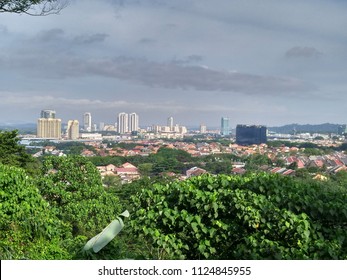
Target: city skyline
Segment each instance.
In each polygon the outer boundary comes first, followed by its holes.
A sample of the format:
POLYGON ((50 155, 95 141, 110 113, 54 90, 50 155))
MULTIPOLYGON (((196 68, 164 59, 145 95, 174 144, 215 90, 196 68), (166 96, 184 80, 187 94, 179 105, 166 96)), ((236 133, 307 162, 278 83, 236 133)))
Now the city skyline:
POLYGON ((69 1, 69 5, 58 14, 43 17, 9 14, 0 14, 0 78, 0 123, 36 123, 37 113, 44 108, 54 108, 60 118, 66 121, 78 118, 83 127, 82 114, 89 111, 93 117, 93 123, 114 123, 119 112, 137 112, 143 125, 162 123, 171 115, 176 123, 197 126, 202 123, 209 127, 218 127, 222 116, 230 118, 230 127, 235 127, 238 123, 277 126, 294 123, 346 123, 345 104, 347 100, 347 87, 345 62, 346 54, 345 34, 347 3, 341 0, 325 1, 289 1, 223 0, 210 1, 204 0, 140 0, 103 0, 97 1, 86 0, 82 1, 69 1))

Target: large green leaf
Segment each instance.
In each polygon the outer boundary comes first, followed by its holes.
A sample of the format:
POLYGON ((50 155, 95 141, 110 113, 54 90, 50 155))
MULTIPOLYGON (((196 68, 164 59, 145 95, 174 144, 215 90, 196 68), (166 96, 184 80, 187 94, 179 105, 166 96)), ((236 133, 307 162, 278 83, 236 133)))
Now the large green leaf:
MULTIPOLYGON (((116 237, 123 228, 124 226, 123 220, 119 217, 116 218, 118 219, 113 220, 107 227, 103 229, 103 231, 89 240, 84 247, 84 250, 87 251, 92 249, 96 253, 98 252, 108 244, 112 239, 116 237)), ((129 217, 129 213, 126 209, 120 216, 129 217)))

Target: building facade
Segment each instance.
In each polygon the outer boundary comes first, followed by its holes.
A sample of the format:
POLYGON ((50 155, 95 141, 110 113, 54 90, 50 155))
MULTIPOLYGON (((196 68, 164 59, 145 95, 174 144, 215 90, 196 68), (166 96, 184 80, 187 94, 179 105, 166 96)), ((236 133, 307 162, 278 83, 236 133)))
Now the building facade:
POLYGON ((174 127, 174 122, 173 117, 168 117, 167 122, 167 126, 169 127, 170 131, 173 131, 174 127))
POLYGON ((221 130, 220 134, 223 136, 229 136, 230 134, 230 127, 229 118, 225 117, 222 117, 221 120, 221 130))
POLYGON ((71 140, 75 140, 79 138, 79 121, 77 120, 70 120, 68 121, 67 130, 67 138, 71 140))
POLYGON ((55 111, 53 110, 42 110, 41 113, 41 118, 38 119, 37 124, 37 137, 40 138, 60 139, 61 137, 61 119, 56 119, 55 116, 55 111))
POLYGON ((46 119, 50 118, 54 119, 56 118, 56 114, 55 110, 47 109, 45 109, 41 111, 41 118, 45 118, 46 119))
POLYGON ((118 114, 117 123, 117 129, 118 133, 123 134, 127 133, 129 132, 128 121, 128 114, 123 112, 118 114))
POLYGON ((135 132, 139 130, 139 116, 135 113, 131 113, 129 116, 129 132, 135 132))
POLYGON ((84 112, 83 119, 83 127, 84 131, 91 132, 92 130, 92 119, 91 114, 90 112, 86 112, 85 114, 84 112))
POLYGON ((207 128, 205 124, 201 124, 200 127, 200 132, 201 134, 205 134, 207 132, 207 128))
POLYGON ((239 145, 249 145, 266 143, 267 141, 267 129, 265 126, 257 125, 237 125, 236 128, 236 143, 239 145))

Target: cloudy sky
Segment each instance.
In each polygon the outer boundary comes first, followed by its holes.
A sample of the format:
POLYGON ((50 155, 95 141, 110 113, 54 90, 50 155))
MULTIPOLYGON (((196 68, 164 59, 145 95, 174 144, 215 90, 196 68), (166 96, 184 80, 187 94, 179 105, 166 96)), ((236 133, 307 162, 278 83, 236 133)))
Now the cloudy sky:
POLYGON ((0 123, 11 122, 36 122, 42 109, 55 109, 59 118, 66 122, 70 119, 82 120, 82 113, 92 112, 93 122, 115 123, 118 112, 139 113, 141 126, 156 124, 166 125, 166 118, 173 115, 175 123, 183 125, 198 125, 203 122, 209 127, 219 127, 221 117, 229 117, 233 128, 237 124, 260 124, 271 126, 293 123, 347 123, 347 1, 340 0, 321 1, 317 0, 98 0, 70 0, 68 6, 58 15, 39 17, 1 13, 0 18, 0 123))

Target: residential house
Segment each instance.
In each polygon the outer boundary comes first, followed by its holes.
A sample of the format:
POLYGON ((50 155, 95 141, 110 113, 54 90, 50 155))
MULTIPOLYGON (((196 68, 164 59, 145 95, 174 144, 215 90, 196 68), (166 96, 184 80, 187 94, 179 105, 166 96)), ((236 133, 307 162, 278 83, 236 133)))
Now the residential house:
POLYGON ((197 167, 192 167, 192 168, 186 171, 186 174, 187 178, 195 176, 199 176, 208 172, 204 169, 197 167))

